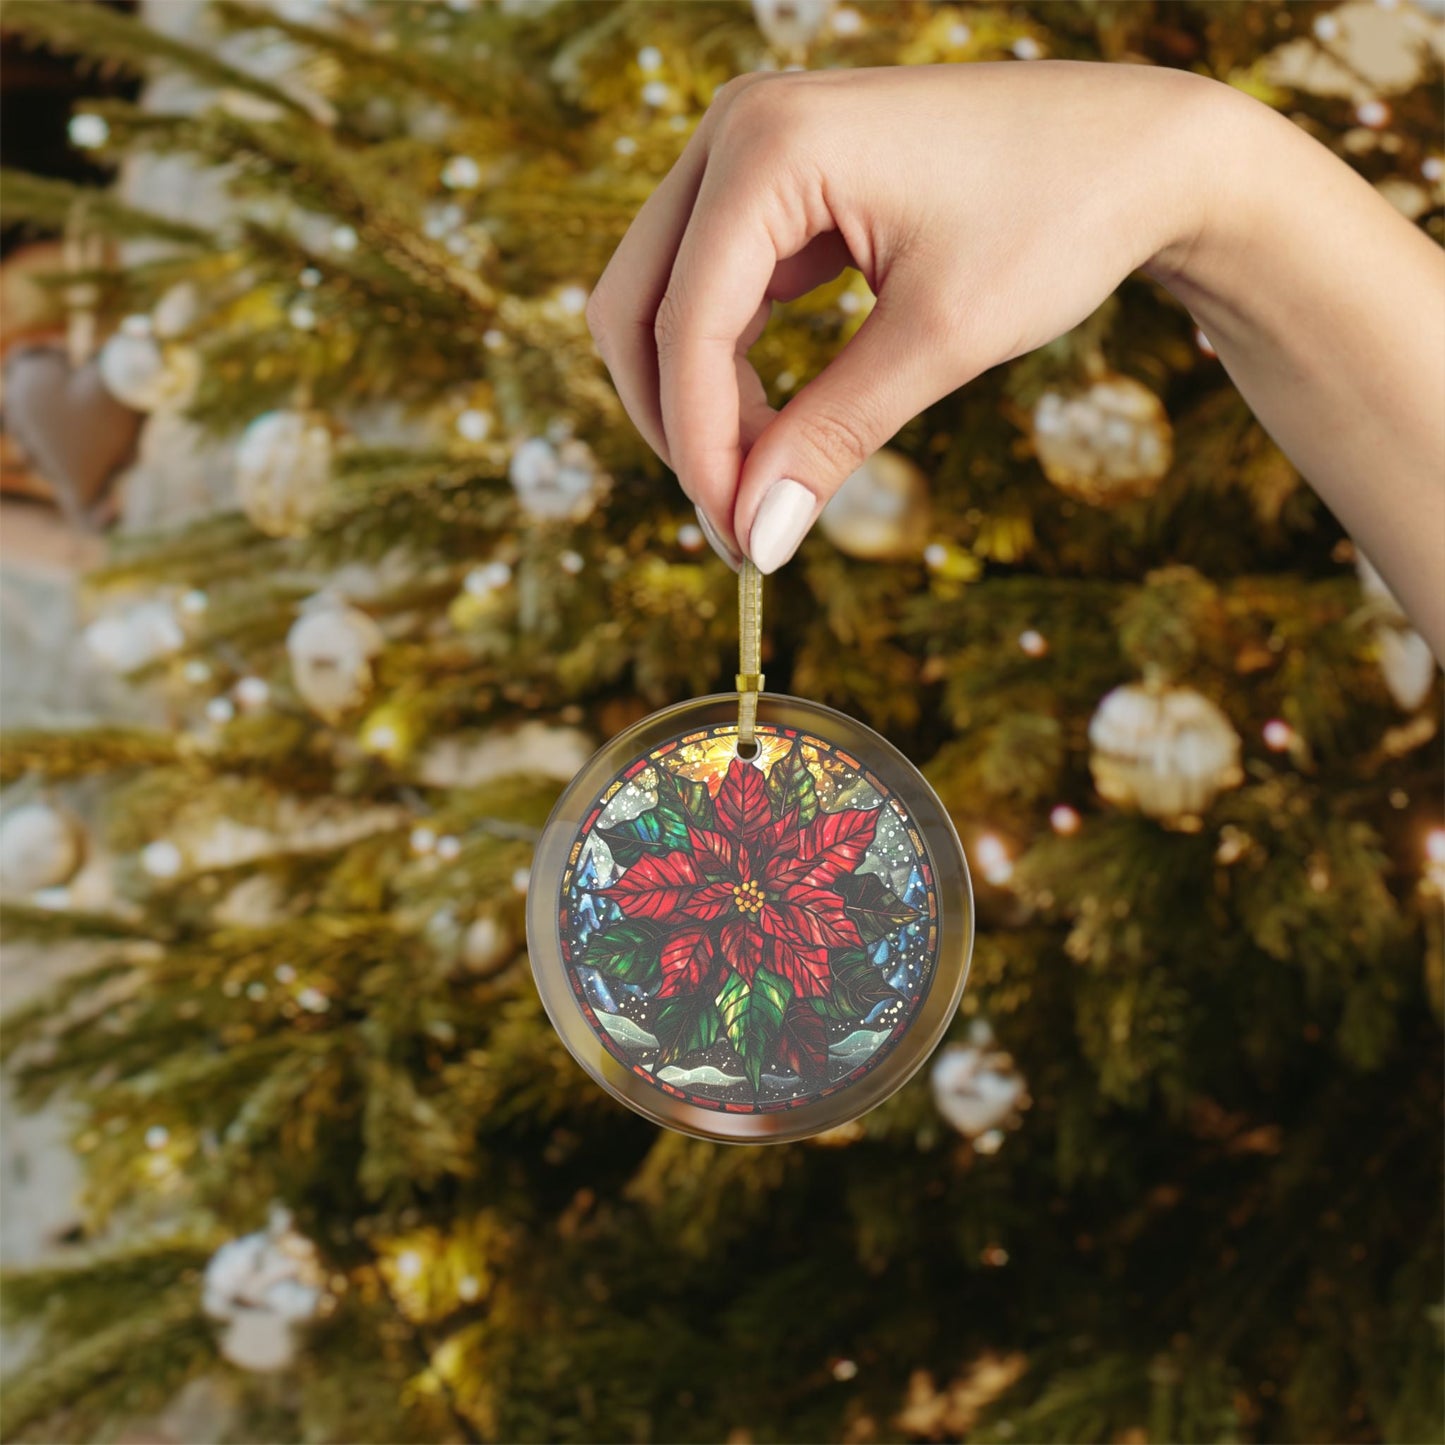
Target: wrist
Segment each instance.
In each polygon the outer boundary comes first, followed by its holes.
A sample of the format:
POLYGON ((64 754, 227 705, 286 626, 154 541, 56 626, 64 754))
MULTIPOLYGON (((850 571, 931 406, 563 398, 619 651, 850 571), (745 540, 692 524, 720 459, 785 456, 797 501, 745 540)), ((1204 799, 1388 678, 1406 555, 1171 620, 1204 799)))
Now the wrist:
POLYGON ((1163 228, 1155 249, 1138 269, 1171 291, 1193 311, 1194 303, 1227 288, 1229 271, 1238 272, 1243 247, 1253 230, 1260 184, 1265 181, 1280 139, 1265 122, 1294 128, 1257 101, 1223 83, 1189 73, 1175 72, 1181 84, 1176 123, 1168 132, 1169 153, 1162 162, 1169 176, 1170 203, 1162 208, 1163 228))

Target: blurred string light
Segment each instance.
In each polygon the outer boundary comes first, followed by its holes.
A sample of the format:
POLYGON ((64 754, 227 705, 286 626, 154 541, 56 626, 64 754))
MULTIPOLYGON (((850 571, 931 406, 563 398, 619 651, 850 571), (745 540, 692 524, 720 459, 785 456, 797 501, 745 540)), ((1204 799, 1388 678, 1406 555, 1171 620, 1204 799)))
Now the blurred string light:
POLYGON ((1049 643, 1042 633, 1035 629, 1029 628, 1020 633, 1018 639, 1018 646, 1028 656, 1036 659, 1044 657, 1049 652, 1049 643))
POLYGON ((236 702, 245 710, 253 711, 265 706, 269 699, 270 691, 268 684, 262 678, 252 675, 239 678, 233 690, 236 702))
POLYGON ((985 879, 994 886, 1002 886, 1008 883, 1013 875, 1013 863, 1003 841, 995 834, 985 833, 976 838, 974 850, 976 858, 985 879))
POLYGON ((494 561, 475 568, 468 572, 464 581, 464 589, 473 596, 484 596, 506 587, 512 578, 512 569, 506 562, 494 561))
POLYGON ((481 168, 474 158, 464 155, 450 157, 445 163, 441 172, 441 182, 446 188, 454 190, 472 190, 479 186, 482 178, 481 168))
POLYGON ((1294 729, 1282 719, 1274 718, 1266 722, 1262 729, 1263 742, 1271 751, 1284 752, 1290 749, 1295 741, 1296 735, 1294 729))
POLYGON ((1061 836, 1072 836, 1078 832, 1081 825, 1081 816, 1074 808, 1066 804, 1059 804, 1052 809, 1049 816, 1050 824, 1054 832, 1061 836))
POLYGON ((491 433, 493 420, 489 413, 480 409, 468 407, 458 414, 455 424, 458 433, 466 442, 479 443, 485 441, 491 433))
POLYGON ((183 857, 175 844, 167 840, 157 840, 147 845, 141 852, 140 859, 142 869, 153 878, 162 879, 171 879, 179 874, 183 865, 183 857))
POLYGON ((1445 893, 1445 827, 1435 826, 1426 833, 1425 846, 1426 867, 1425 878, 1438 893, 1445 893))
POLYGON ((71 117, 68 126, 68 136, 71 144, 80 149, 91 150, 103 147, 109 140, 110 132, 108 124, 102 116, 93 113, 81 112, 71 117))

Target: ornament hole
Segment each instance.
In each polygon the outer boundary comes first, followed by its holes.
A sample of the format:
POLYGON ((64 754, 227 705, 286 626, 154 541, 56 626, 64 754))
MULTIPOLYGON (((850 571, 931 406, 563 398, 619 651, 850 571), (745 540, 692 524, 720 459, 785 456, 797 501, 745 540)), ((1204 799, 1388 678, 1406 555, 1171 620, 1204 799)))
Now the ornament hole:
POLYGON ((749 742, 739 741, 736 746, 736 755, 746 761, 756 760, 760 752, 760 745, 756 738, 749 742))

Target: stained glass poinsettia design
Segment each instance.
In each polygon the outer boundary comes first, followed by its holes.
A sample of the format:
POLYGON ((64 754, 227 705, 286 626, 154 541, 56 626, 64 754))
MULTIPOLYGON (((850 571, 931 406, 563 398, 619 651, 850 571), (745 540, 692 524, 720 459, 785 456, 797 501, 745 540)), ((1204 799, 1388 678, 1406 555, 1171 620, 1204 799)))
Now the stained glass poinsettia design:
POLYGON ((658 766, 656 806, 599 832, 622 871, 612 882, 589 890, 616 912, 587 939, 579 962, 618 984, 630 986, 651 1000, 658 1069, 712 1049, 725 1038, 756 1095, 766 1068, 788 1070, 810 1085, 828 1079, 828 1021, 859 1021, 893 993, 869 952, 920 916, 872 871, 860 872, 882 815, 882 807, 820 809, 814 777, 796 749, 765 773, 755 763, 733 757, 714 796, 708 786, 658 766))

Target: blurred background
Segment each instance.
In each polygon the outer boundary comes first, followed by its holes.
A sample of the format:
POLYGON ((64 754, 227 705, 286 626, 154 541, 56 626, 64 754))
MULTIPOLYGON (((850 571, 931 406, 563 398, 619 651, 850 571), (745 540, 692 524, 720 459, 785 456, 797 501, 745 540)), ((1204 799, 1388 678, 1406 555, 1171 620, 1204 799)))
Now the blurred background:
MULTIPOLYGON (((628 425, 585 331, 588 288, 723 81, 747 69, 1077 59, 1187 67, 1235 85, 1291 117, 1437 240, 1445 240, 1441 4, 1248 0, 1007 4, 273 0, 9 0, 4 10, 1 884, 4 889, 4 1439, 42 1441, 1424 1441, 1442 1439, 1441 1038, 1444 833, 1437 668, 1377 576, 1251 416, 1186 311, 1138 275, 1077 329, 930 408, 854 475, 768 596, 768 683, 863 717, 921 764, 951 810, 975 870, 980 932, 964 1005, 935 1061, 883 1107, 811 1141, 766 1149, 715 1145, 659 1131, 615 1104, 566 1055, 536 999, 521 926, 532 844, 555 796, 596 745, 655 707, 732 685, 736 580, 710 553, 679 490, 628 425)), ((868 316, 870 292, 853 272, 781 311, 753 353, 778 405, 868 316)))

